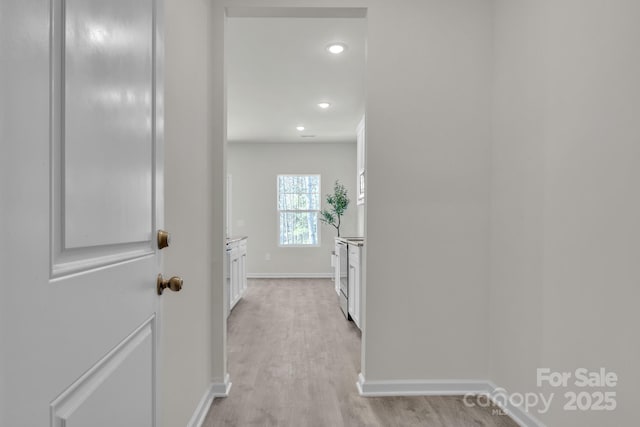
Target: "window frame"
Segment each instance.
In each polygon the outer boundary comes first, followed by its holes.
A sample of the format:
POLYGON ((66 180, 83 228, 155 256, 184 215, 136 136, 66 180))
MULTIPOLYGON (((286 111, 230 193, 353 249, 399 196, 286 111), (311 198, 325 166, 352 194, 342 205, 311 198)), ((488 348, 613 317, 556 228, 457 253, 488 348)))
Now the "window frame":
POLYGON ((322 246, 321 237, 321 227, 320 214, 322 206, 322 178, 320 173, 289 173, 287 174, 278 174, 276 177, 276 199, 275 197, 276 211, 277 232, 276 234, 277 246, 280 248, 318 248, 322 246), (319 191, 318 196, 318 204, 319 208, 316 210, 281 210, 279 206, 279 187, 280 177, 303 177, 305 176, 313 176, 318 178, 318 187, 319 191), (316 227, 317 231, 317 244, 281 244, 280 239, 281 230, 280 228, 281 224, 280 220, 281 212, 305 213, 314 212, 317 214, 317 223, 316 227))

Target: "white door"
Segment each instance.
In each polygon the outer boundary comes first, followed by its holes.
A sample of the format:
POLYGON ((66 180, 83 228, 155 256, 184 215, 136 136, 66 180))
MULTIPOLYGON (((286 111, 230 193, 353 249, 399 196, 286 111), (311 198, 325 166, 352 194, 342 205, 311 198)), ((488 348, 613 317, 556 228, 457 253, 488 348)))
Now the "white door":
POLYGON ((0 425, 10 427, 144 427, 157 425, 156 371, 160 297, 156 291, 156 275, 162 270, 155 236, 162 223, 162 30, 157 18, 163 14, 156 0, 1 0, 0 5, 0 237, 0 425))

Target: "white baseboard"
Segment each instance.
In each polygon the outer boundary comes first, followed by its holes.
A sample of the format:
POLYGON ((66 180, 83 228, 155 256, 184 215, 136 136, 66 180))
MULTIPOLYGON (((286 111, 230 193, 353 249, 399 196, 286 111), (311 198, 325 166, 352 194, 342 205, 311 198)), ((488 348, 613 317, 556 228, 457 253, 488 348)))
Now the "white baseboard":
POLYGON ((425 396, 436 395, 440 396, 449 395, 463 395, 467 393, 477 393, 475 394, 488 393, 490 390, 490 385, 488 381, 480 380, 408 380, 386 381, 366 381, 362 373, 360 373, 357 384, 358 390, 361 396, 367 397, 390 396, 425 396))
POLYGON ((214 397, 228 397, 232 384, 230 381, 230 377, 227 372, 223 383, 212 383, 212 391, 214 397))
POLYGON ((280 278, 333 278, 335 273, 247 273, 247 278, 255 279, 262 278, 266 279, 273 278, 275 279, 280 278))
MULTIPOLYGON (((472 394, 493 396, 498 389, 496 385, 487 380, 408 380, 386 381, 367 381, 362 373, 360 373, 356 385, 361 396, 366 397, 399 396, 439 396, 472 394)), ((530 414, 520 408, 510 404, 504 405, 494 400, 495 404, 506 413, 521 427, 544 427, 546 426, 530 414)))
POLYGON ((211 383, 198 404, 190 420, 187 425, 187 427, 201 427, 205 419, 214 398, 219 397, 227 397, 231 388, 231 383, 229 380, 229 374, 227 374, 224 383, 211 383))
MULTIPOLYGON (((517 406, 514 405, 509 402, 505 405, 501 402, 494 399, 491 400, 506 413, 521 427, 546 427, 545 424, 540 421, 530 413, 517 406)), ((499 388, 493 382, 488 382, 490 387, 489 396, 495 396, 499 388)))

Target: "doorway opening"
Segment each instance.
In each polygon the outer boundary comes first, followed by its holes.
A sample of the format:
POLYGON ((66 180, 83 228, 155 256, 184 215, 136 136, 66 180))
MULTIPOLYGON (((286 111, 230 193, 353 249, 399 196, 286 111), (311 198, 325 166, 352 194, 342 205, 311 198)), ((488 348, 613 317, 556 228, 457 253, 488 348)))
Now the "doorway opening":
MULTIPOLYGON (((228 323, 227 351, 231 378, 237 383, 241 364, 248 359, 242 353, 265 336, 271 337, 270 348, 286 345, 293 355, 304 356, 304 348, 293 348, 289 337, 308 346, 311 339, 325 340, 311 345, 318 354, 305 356, 312 360, 327 350, 327 341, 351 350, 333 361, 345 365, 338 370, 352 388, 361 368, 362 352, 360 337, 365 324, 363 267, 365 238, 365 114, 366 8, 239 8, 227 10, 225 26, 225 59, 227 136, 226 153, 226 235, 228 239, 227 309, 228 323), (341 242, 336 241, 337 229, 323 222, 323 210, 332 211, 326 199, 337 190, 345 188, 350 202, 340 221, 341 242), (345 336, 327 338, 339 328, 345 336), (340 308, 346 292, 346 307, 340 308), (349 249, 339 250, 342 242, 349 249)), ((287 365, 303 371, 307 365, 299 361, 287 365)), ((279 371, 284 378, 292 372, 279 371)))

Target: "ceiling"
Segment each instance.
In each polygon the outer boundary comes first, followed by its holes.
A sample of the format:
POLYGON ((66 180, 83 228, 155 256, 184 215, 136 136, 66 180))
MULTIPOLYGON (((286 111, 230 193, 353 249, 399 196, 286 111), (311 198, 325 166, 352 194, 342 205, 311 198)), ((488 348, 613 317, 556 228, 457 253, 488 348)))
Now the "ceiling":
POLYGON ((366 20, 352 18, 229 18, 227 24, 226 54, 227 74, 227 136, 229 142, 354 142, 356 126, 364 113, 364 84, 366 20), (339 55, 330 54, 326 48, 332 41, 347 44, 347 49, 339 55), (323 111, 317 104, 324 100, 332 105, 323 111), (305 131, 295 130, 298 125, 304 125, 305 131))

